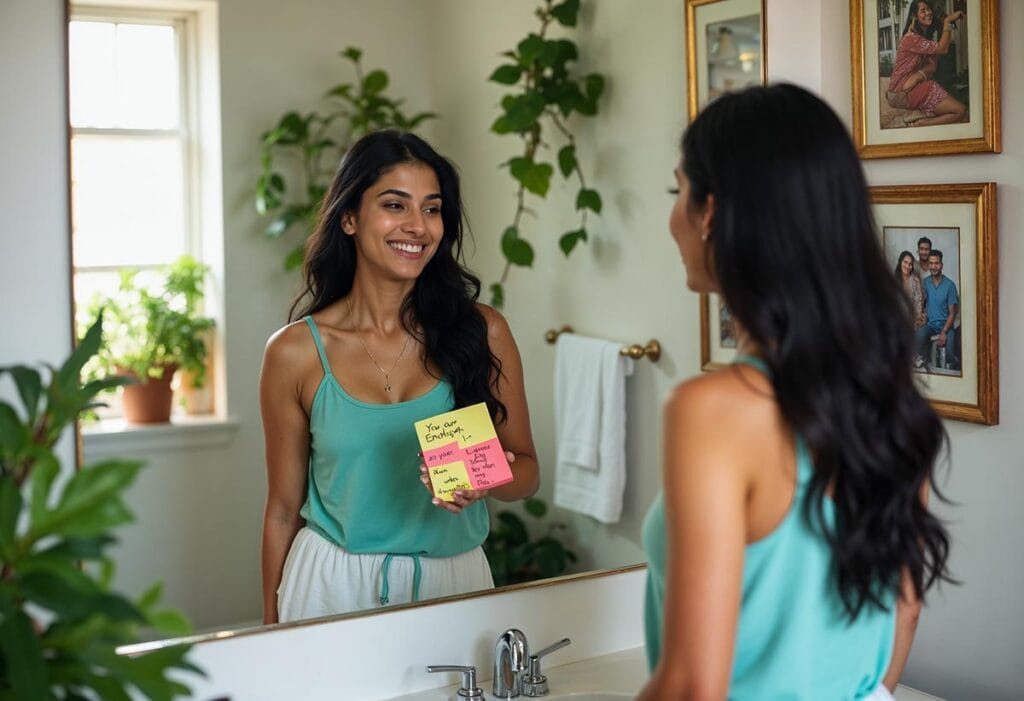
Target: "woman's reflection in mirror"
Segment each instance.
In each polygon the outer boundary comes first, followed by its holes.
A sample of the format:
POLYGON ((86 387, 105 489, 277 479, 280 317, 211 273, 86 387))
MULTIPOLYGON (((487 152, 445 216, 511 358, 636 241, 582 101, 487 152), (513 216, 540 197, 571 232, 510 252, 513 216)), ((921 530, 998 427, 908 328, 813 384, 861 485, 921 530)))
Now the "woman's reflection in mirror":
POLYGON ((385 130, 360 138, 346 154, 322 203, 318 225, 307 243, 303 271, 304 289, 291 307, 290 322, 268 340, 260 376, 260 401, 264 432, 268 487, 262 539, 263 619, 267 623, 327 615, 490 588, 494 584, 481 546, 490 528, 484 495, 511 502, 534 494, 538 486, 538 467, 530 428, 520 355, 503 315, 477 301, 481 282, 462 265, 463 214, 457 173, 453 165, 417 135, 385 130), (487 491, 464 490, 450 503, 434 498, 420 459, 414 421, 485 401, 514 473, 514 481, 487 491))
POLYGON ((733 315, 739 346, 734 364, 682 383, 671 393, 664 410, 664 488, 649 512, 642 532, 650 562, 645 626, 652 678, 639 699, 890 699, 907 657, 922 596, 936 581, 947 578, 948 533, 925 504, 937 457, 945 439, 944 427, 912 378, 913 322, 900 285, 889 270, 875 229, 867 186, 854 146, 837 114, 819 98, 794 85, 775 85, 725 95, 706 107, 685 132, 677 174, 678 196, 669 221, 691 291, 719 294, 733 315))

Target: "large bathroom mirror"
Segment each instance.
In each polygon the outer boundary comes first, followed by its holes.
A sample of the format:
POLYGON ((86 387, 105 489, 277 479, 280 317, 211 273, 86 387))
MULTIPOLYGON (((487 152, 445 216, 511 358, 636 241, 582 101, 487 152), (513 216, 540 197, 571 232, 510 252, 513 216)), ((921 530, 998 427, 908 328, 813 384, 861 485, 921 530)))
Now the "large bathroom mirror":
MULTIPOLYGON (((472 236, 466 261, 488 286, 502 275, 500 236, 515 211, 515 186, 502 164, 522 150, 519 138, 490 133, 504 89, 487 78, 503 61, 501 54, 538 29, 533 2, 508 3, 503 0, 186 0, 112 0, 102 4, 70 3, 71 22, 123 16, 140 25, 157 25, 164 12, 194 18, 181 35, 191 43, 178 59, 203 88, 196 93, 217 118, 202 125, 213 134, 196 155, 198 168, 219 161, 217 182, 200 184, 186 167, 179 183, 159 179, 193 143, 174 144, 173 125, 128 151, 149 178, 144 183, 113 171, 122 181, 106 209, 73 212, 77 228, 103 221, 123 199, 129 199, 132 227, 152 245, 129 239, 116 244, 126 260, 154 253, 175 234, 164 212, 169 200, 191 192, 202 205, 185 229, 202 233, 202 244, 191 244, 213 268, 206 299, 216 324, 212 378, 217 415, 210 419, 173 420, 170 425, 112 431, 85 428, 82 455, 85 463, 110 455, 138 457, 148 463, 128 496, 137 521, 123 530, 116 550, 117 586, 131 595, 163 580, 165 602, 185 612, 198 633, 260 624, 260 538, 266 482, 256 384, 265 342, 285 322, 298 277, 281 266, 295 240, 269 240, 254 206, 261 137, 287 111, 317 109, 327 88, 356 78, 339 52, 349 46, 361 47, 363 67, 387 70, 390 93, 403 99, 409 112, 437 112, 419 132, 459 166, 472 236)), ((604 210, 589 223, 590 239, 567 258, 558 247, 558 235, 576 224, 575 183, 555 179, 546 200, 530 197, 521 230, 538 252, 532 267, 511 270, 503 309, 522 355, 533 430, 542 474, 540 497, 550 508, 539 520, 515 504, 491 502, 491 511, 511 511, 523 518, 534 537, 551 533, 577 556, 568 573, 583 574, 642 562, 641 524, 660 483, 660 404, 674 383, 700 370, 697 301, 685 292, 681 264, 666 230, 679 140, 686 113, 684 9, 680 0, 653 0, 642 7, 583 0, 579 25, 570 32, 580 48, 579 71, 604 73, 606 87, 597 118, 570 123, 587 181, 603 194, 604 210), (579 333, 631 345, 658 338, 664 348, 660 360, 639 359, 627 384, 627 478, 621 520, 608 525, 552 505, 555 444, 553 397, 555 347, 545 342, 545 332, 569 324, 579 333)), ((82 192, 75 175, 110 165, 89 158, 85 150, 97 131, 76 125, 76 67, 71 65, 72 200, 82 192)), ((93 261, 76 229, 73 246, 75 268, 110 275, 117 261, 93 261)), ((136 50, 155 52, 170 35, 153 30, 135 36, 136 50)), ((542 156, 554 163, 563 137, 552 131, 542 147, 542 156)), ((136 127, 118 127, 118 136, 138 136, 136 127)), ((76 275, 79 297, 90 276, 76 275)), ((128 72, 119 79, 146 81, 146 76, 128 72)))

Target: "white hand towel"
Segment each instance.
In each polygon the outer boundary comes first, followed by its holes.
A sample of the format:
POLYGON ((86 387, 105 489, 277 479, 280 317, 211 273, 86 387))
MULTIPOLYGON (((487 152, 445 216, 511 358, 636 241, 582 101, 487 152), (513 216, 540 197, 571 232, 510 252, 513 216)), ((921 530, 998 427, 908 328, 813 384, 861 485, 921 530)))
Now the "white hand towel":
POLYGON ((620 519, 626 477, 625 460, 625 378, 633 371, 633 360, 619 354, 620 344, 562 332, 557 340, 555 371, 555 411, 557 454, 554 495, 554 504, 592 516, 603 523, 615 523, 620 519))

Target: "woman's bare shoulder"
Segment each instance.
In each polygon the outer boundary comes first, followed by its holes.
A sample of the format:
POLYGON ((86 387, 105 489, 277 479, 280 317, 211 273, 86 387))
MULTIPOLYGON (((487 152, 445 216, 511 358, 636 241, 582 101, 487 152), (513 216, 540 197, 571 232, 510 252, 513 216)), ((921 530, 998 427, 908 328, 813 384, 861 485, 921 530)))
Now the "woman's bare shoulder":
POLYGON ((493 340, 511 336, 511 330, 507 321, 500 311, 484 303, 478 302, 474 305, 486 322, 488 331, 488 337, 493 340))
POLYGON ((316 356, 315 345, 311 332, 305 321, 298 320, 283 327, 274 332, 267 341, 265 352, 265 363, 298 366, 316 356))
POLYGON ((684 381, 674 388, 666 404, 667 419, 676 422, 683 422, 698 431, 726 426, 732 431, 747 430, 774 418, 778 412, 770 380, 765 375, 750 366, 737 364, 684 381))

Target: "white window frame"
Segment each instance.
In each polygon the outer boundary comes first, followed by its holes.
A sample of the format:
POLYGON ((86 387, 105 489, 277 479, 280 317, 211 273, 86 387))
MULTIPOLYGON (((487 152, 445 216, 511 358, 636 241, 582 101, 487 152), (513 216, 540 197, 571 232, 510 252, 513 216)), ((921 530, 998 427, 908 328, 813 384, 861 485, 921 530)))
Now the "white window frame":
MULTIPOLYGON (((204 295, 204 313, 216 320, 211 358, 214 399, 214 416, 173 420, 174 427, 129 427, 119 420, 104 421, 82 428, 87 453, 115 451, 117 441, 129 440, 136 449, 145 447, 150 437, 155 441, 154 448, 168 449, 167 441, 186 450, 190 441, 178 441, 182 433, 197 433, 215 444, 227 441, 237 429, 237 422, 228 418, 224 337, 224 239, 222 185, 218 28, 216 0, 109 0, 98 2, 70 0, 68 21, 87 20, 149 24, 172 24, 176 30, 181 77, 179 103, 181 114, 179 129, 185 133, 183 148, 185 212, 185 251, 209 266, 211 272, 204 295)), ((143 130, 70 127, 71 137, 93 133, 109 135, 157 134, 168 130, 143 130)), ((120 270, 122 266, 75 266, 72 273, 120 270)), ((137 265, 139 269, 152 269, 154 265, 137 265)))

